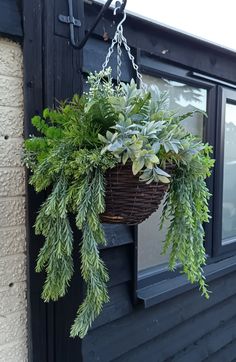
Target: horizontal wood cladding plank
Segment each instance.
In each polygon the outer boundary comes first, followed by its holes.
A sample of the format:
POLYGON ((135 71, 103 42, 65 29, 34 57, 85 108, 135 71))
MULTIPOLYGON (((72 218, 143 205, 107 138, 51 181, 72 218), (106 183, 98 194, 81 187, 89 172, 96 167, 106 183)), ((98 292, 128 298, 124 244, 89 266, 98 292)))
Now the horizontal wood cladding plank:
MULTIPOLYGON (((114 224, 103 224, 103 226, 107 243, 105 246, 99 246, 100 251, 105 254, 104 250, 114 249, 128 245, 133 245, 134 241, 133 233, 132 231, 132 227, 126 226, 128 225, 114 224)), ((71 223, 73 227, 74 239, 78 241, 81 237, 81 233, 77 228, 75 224, 75 219, 74 215, 71 215, 70 220, 71 223)))
POLYGON ((105 236, 107 241, 107 245, 105 246, 101 246, 100 249, 104 249, 119 246, 121 245, 133 243, 134 239, 133 237, 132 228, 127 225, 121 224, 105 224, 104 222, 103 227, 105 232, 105 236))
POLYGON ((20 10, 19 1, 15 0, 0 0, 0 33, 16 37, 23 37, 22 22, 22 15, 20 10))
MULTIPOLYGON (((218 328, 220 324, 230 325, 230 331, 228 331, 228 339, 222 330, 221 336, 215 334, 213 339, 208 339, 208 342, 214 344, 214 337, 215 339, 215 343, 227 343, 232 334, 232 338, 236 336, 236 332, 235 328, 236 324, 235 309, 236 299, 236 295, 222 302, 207 310, 180 324, 176 327, 154 339, 144 344, 115 360, 117 362, 144 362, 142 361, 156 362, 173 361, 175 354, 197 341, 202 337, 218 328)), ((198 356, 198 362, 203 360, 200 354, 198 356)), ((185 362, 193 359, 188 359, 186 360, 181 360, 181 362, 185 362)), ((213 346, 209 344, 209 349, 213 346)))
MULTIPOLYGON (((150 22, 140 18, 129 15, 124 26, 124 33, 131 47, 140 49, 149 53, 157 56, 161 59, 184 65, 193 70, 197 70, 206 74, 210 74, 225 80, 236 82, 235 53, 226 49, 216 46, 212 44, 190 36, 161 25, 150 22)), ((103 19, 94 30, 94 34, 102 38, 104 30, 108 32, 109 38, 113 37, 115 26, 112 22, 113 19, 112 12, 107 11, 103 19)), ((99 6, 91 5, 86 5, 85 9, 86 23, 86 29, 90 28, 99 10, 99 6)))
POLYGON ((214 281, 209 285, 212 292, 211 296, 209 300, 204 299, 200 294, 198 290, 192 290, 151 308, 144 310, 141 305, 137 306, 132 314, 113 322, 103 326, 94 331, 91 331, 82 343, 84 362, 92 361, 89 356, 92 354, 104 362, 111 361, 116 358, 143 344, 147 343, 151 340, 174 328, 202 312, 207 311, 236 294, 236 273, 232 273, 226 277, 214 281))
MULTIPOLYGON (((208 360, 212 355, 219 353, 221 354, 221 350, 223 349, 231 343, 236 343, 236 317, 226 321, 221 321, 219 327, 215 329, 209 333, 205 335, 200 339, 187 347, 185 350, 170 358, 168 362, 186 362, 190 361, 192 362, 196 362, 208 360)), ((228 359, 223 359, 220 361, 228 361, 228 359)), ((236 356, 236 349, 235 351, 235 358, 236 356)))
POLYGON ((127 281, 131 281, 133 276, 132 273, 132 257, 133 249, 132 245, 125 245, 113 248, 101 250, 101 256, 108 270, 110 278, 108 285, 109 287, 117 285, 123 283, 127 281))
POLYGON ((126 315, 131 313, 133 308, 131 301, 131 289, 129 283, 125 283, 114 287, 109 288, 109 293, 110 301, 105 305, 101 314, 94 323, 92 327, 94 329, 100 326, 111 322, 126 315))
POLYGON ((236 340, 234 340, 228 344, 223 348, 219 351, 214 354, 208 358, 203 361, 206 362, 235 362, 236 360, 236 340))

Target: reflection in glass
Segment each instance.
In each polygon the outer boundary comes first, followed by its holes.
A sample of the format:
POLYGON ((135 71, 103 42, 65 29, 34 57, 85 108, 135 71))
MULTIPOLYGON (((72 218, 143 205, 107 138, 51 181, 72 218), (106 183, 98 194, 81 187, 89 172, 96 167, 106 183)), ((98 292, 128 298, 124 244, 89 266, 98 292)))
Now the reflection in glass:
MULTIPOLYGON (((168 261, 169 257, 167 254, 164 256, 160 255, 162 250, 162 243, 165 239, 168 224, 166 224, 161 232, 159 230, 160 217, 162 213, 163 205, 164 200, 158 210, 147 220, 142 223, 138 226, 138 267, 139 271, 155 266, 164 264, 168 261)), ((188 85, 174 81, 152 77, 152 76, 143 75, 144 83, 157 85, 161 92, 167 91, 169 95, 168 102, 169 109, 176 111, 177 114, 181 114, 197 110, 206 111, 207 105, 207 91, 204 89, 192 87, 188 85)), ((203 115, 197 112, 194 116, 183 121, 183 123, 188 130, 195 135, 202 137, 203 133, 203 115)))
POLYGON ((225 135, 224 158, 224 163, 223 186, 223 199, 222 222, 222 234, 223 244, 227 243, 228 239, 236 237, 236 105, 228 103, 226 103, 225 114, 225 135))
MULTIPOLYGON (((144 83, 149 84, 153 84, 157 85, 161 92, 168 92, 169 96, 168 101, 169 103, 167 104, 168 108, 174 111, 179 115, 196 110, 206 111, 207 95, 207 91, 204 89, 193 87, 182 83, 161 78, 156 78, 147 75, 143 75, 144 83)), ((202 136, 203 132, 203 115, 196 113, 194 117, 190 117, 183 121, 183 123, 189 131, 195 135, 199 135, 202 136)))

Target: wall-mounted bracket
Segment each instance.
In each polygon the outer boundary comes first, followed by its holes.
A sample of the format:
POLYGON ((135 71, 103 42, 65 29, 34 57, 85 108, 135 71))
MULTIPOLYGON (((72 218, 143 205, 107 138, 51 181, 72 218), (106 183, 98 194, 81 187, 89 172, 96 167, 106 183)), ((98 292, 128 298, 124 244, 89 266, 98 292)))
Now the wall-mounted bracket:
POLYGON ((80 27, 81 25, 81 21, 79 19, 75 19, 74 17, 62 15, 60 13, 59 17, 58 17, 60 22, 68 24, 73 24, 73 26, 80 27))
MULTIPOLYGON (((78 19, 74 18, 73 9, 73 0, 68 0, 69 16, 61 15, 61 13, 58 17, 59 21, 63 23, 69 24, 70 28, 70 41, 73 47, 77 49, 82 49, 88 40, 89 37, 101 19, 104 13, 109 7, 111 4, 113 0, 107 0, 107 1, 102 8, 99 13, 93 25, 89 31, 87 33, 82 41, 78 43, 75 39, 75 36, 74 27, 80 27, 82 22, 78 19)), ((116 2, 115 6, 117 9, 117 13, 121 13, 123 12, 127 2, 127 0, 122 0, 122 3, 118 1, 116 2)))

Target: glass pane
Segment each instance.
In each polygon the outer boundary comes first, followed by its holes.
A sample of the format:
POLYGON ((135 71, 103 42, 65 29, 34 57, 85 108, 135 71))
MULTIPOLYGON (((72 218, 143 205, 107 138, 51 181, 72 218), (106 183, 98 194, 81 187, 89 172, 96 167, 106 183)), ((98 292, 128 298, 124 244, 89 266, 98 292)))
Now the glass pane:
MULTIPOLYGON (((164 256, 161 255, 162 247, 162 243, 165 239, 168 223, 166 224, 161 232, 159 230, 159 224, 164 202, 164 200, 158 210, 145 221, 138 226, 138 267, 139 271, 155 266, 166 264, 169 258, 168 253, 164 256)), ((207 111, 207 91, 204 89, 192 87, 188 85, 174 81, 143 75, 144 83, 157 85, 161 91, 168 91, 169 95, 169 108, 176 111, 179 115, 185 113, 195 110, 207 111)), ((183 121, 183 123, 188 130, 194 134, 202 137, 203 133, 203 117, 200 113, 183 121)))
POLYGON ((228 103, 226 103, 225 116, 225 135, 224 158, 224 163, 223 186, 223 199, 222 222, 222 234, 223 244, 227 243, 230 238, 235 238, 236 234, 236 191, 235 193, 236 185, 236 120, 236 105, 228 103))
MULTIPOLYGON (((207 91, 204 89, 193 87, 182 83, 161 78, 157 78, 147 75, 143 75, 143 79, 144 83, 149 84, 153 84, 157 85, 161 92, 165 92, 167 91, 169 95, 168 101, 169 101, 168 107, 180 115, 195 110, 199 110, 206 111, 207 97, 207 91)), ((196 114, 194 117, 188 118, 182 122, 190 132, 196 135, 202 136, 203 132, 203 116, 200 114, 196 114)))

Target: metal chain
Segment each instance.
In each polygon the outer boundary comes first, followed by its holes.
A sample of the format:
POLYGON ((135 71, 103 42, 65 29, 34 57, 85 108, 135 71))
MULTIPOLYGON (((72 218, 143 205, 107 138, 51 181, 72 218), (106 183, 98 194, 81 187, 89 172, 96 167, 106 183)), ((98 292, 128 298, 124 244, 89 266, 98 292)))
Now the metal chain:
MULTIPOLYGON (((124 16, 123 18, 117 26, 117 30, 116 31, 110 47, 109 47, 107 55, 103 64, 102 65, 102 70, 106 69, 110 60, 111 55, 113 54, 115 45, 117 45, 117 83, 119 84, 121 80, 121 67, 122 63, 121 59, 122 53, 122 43, 127 53, 129 58, 136 73, 136 77, 137 77, 140 83, 140 87, 146 90, 146 86, 143 82, 142 75, 139 71, 138 65, 135 63, 135 59, 131 52, 131 50, 123 33, 123 25, 122 25, 126 18, 126 14, 124 11, 124 16)), ((118 8, 115 8, 114 13, 115 16, 118 8)))
POLYGON ((128 56, 131 61, 133 68, 134 69, 136 73, 136 77, 137 77, 140 83, 140 87, 145 90, 146 89, 146 85, 143 82, 142 74, 139 71, 138 65, 135 63, 135 59, 131 52, 131 50, 129 46, 128 45, 127 40, 122 33, 122 41, 125 48, 127 52, 128 56))
POLYGON ((121 71, 122 59, 121 61, 122 51, 121 47, 122 45, 122 40, 121 33, 119 33, 117 45, 117 84, 120 84, 121 78, 121 73, 122 75, 121 71))
POLYGON ((112 41, 112 43, 108 50, 108 52, 105 59, 104 63, 102 65, 102 70, 105 70, 106 69, 108 64, 110 60, 110 58, 114 50, 114 47, 117 43, 117 32, 116 32, 114 37, 112 41))

